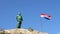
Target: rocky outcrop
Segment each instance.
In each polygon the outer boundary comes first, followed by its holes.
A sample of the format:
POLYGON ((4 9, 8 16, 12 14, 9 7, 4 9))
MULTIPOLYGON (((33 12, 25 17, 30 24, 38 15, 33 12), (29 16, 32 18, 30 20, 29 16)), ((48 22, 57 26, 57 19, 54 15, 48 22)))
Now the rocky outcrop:
POLYGON ((8 29, 10 30, 1 31, 0 34, 48 34, 49 33, 43 32, 44 33, 31 29, 8 29), (4 32, 5 33, 3 33, 3 32, 4 32))

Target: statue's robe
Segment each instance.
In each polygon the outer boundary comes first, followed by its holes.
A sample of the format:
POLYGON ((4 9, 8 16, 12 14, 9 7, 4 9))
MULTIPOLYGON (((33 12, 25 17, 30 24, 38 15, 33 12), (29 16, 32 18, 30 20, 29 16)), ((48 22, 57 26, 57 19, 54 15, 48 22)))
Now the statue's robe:
POLYGON ((23 20, 21 15, 17 15, 16 18, 18 22, 17 27, 17 28, 21 28, 21 25, 23 20))

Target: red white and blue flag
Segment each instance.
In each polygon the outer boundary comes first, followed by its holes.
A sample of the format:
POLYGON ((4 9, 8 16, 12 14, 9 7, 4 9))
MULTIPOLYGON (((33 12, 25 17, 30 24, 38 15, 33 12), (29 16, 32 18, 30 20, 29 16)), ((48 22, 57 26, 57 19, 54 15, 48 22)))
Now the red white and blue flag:
POLYGON ((51 18, 51 16, 47 14, 40 14, 40 16, 45 18, 46 19, 50 20, 51 18))

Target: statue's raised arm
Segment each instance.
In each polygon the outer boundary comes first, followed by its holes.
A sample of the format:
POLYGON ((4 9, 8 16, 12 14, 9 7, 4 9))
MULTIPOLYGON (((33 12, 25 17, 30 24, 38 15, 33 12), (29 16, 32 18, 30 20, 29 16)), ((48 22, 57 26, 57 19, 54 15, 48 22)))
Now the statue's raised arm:
POLYGON ((20 12, 18 12, 18 15, 16 16, 17 24, 18 22, 17 27, 17 28, 21 28, 21 26, 23 19, 20 12))

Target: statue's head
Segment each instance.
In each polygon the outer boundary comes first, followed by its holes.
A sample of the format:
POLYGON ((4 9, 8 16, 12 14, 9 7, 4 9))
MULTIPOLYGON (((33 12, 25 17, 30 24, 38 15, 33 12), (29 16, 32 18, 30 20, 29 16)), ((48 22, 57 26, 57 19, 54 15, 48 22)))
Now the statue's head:
POLYGON ((21 15, 20 11, 19 13, 18 11, 18 15, 21 15))

